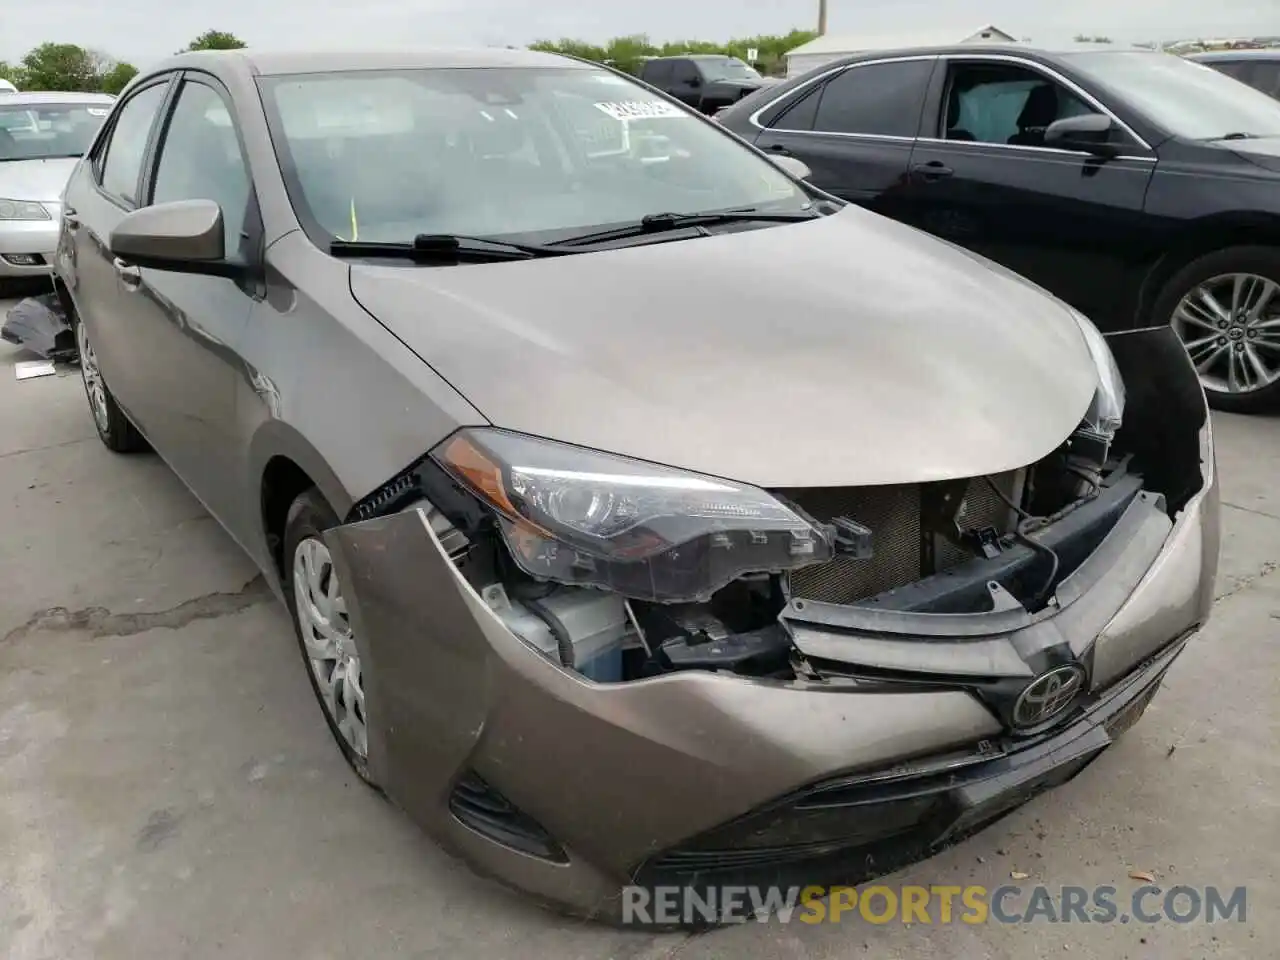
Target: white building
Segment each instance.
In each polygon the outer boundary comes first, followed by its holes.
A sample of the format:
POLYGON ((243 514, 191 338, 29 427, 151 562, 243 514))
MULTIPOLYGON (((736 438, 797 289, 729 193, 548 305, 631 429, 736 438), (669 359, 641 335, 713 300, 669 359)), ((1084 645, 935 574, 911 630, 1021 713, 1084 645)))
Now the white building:
POLYGON ((989 24, 974 31, 959 29, 942 29, 894 35, 880 35, 864 34, 837 36, 823 35, 786 53, 787 77, 794 77, 824 64, 852 54, 880 50, 888 50, 929 46, 943 46, 961 43, 1004 43, 1017 42, 1017 38, 989 24))

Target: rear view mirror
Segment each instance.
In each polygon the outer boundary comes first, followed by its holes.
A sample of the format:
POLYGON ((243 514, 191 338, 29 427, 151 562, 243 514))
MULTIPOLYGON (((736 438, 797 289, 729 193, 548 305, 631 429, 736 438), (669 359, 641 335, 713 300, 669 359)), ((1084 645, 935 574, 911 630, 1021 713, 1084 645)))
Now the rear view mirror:
POLYGON ((1044 143, 1047 147, 1088 152, 1101 156, 1114 156, 1118 151, 1116 145, 1110 143, 1110 136, 1114 123, 1109 116, 1094 113, 1057 120, 1045 128, 1044 143))
POLYGON ((811 169, 801 160, 793 156, 781 155, 771 155, 769 159, 777 166, 797 179, 806 180, 812 175, 811 169))
POLYGON ((126 215, 111 232, 108 244, 113 255, 134 266, 163 270, 223 276, 236 276, 242 271, 242 266, 226 261, 223 214, 218 204, 210 200, 187 200, 159 204, 139 209, 126 215))

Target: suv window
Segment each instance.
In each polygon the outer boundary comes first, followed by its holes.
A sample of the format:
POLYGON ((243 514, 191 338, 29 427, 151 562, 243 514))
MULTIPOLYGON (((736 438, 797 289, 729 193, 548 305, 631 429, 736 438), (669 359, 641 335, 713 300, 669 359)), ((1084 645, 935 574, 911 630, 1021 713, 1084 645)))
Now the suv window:
POLYGON ((101 170, 100 184, 104 190, 124 200, 131 205, 137 205, 137 191, 143 160, 152 126, 167 90, 167 83, 159 83, 141 91, 129 99, 121 108, 109 137, 101 170))
POLYGON ((672 84, 678 86, 689 86, 700 79, 700 75, 696 66, 692 61, 684 60, 674 61, 673 67, 672 84))
POLYGON ((644 78, 648 83, 661 89, 669 85, 672 79, 673 71, 672 61, 662 60, 651 62, 644 72, 644 78))
POLYGON ((933 60, 924 59, 876 63, 851 67, 827 82, 817 103, 812 128, 815 132, 848 133, 915 138, 927 86, 933 67, 933 60))
POLYGON ((1044 146, 1044 133, 1049 125, 1060 119, 1094 113, 1094 109, 1070 91, 1036 71, 1014 65, 969 63, 952 65, 948 79, 945 124, 942 135, 945 139, 1023 146, 1044 146))
POLYGON ((1224 72, 1273 97, 1280 99, 1280 60, 1266 60, 1258 59, 1230 63, 1223 66, 1233 68, 1224 72))
POLYGON ((221 208, 224 220, 225 249, 229 255, 238 250, 250 193, 251 181, 229 109, 219 93, 203 83, 187 80, 182 87, 162 140, 151 198, 152 203, 199 199, 215 200, 221 208))

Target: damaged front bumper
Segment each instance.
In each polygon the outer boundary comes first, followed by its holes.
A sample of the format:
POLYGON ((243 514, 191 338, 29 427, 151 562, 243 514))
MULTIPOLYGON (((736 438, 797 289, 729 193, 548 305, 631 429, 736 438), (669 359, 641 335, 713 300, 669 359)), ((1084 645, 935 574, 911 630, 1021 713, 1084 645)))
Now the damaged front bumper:
POLYGON ((1146 377, 1127 376, 1138 455, 1162 462, 1160 494, 1138 489, 1117 500, 1107 534, 1055 589, 1054 602, 1032 614, 991 583, 992 607, 983 613, 939 613, 791 600, 779 619, 803 665, 791 680, 752 678, 725 671, 686 670, 620 683, 594 683, 518 637, 468 578, 467 561, 450 554, 427 510, 414 508, 327 531, 361 656, 368 712, 370 769, 376 781, 436 839, 488 875, 576 913, 618 920, 626 884, 854 883, 950 842, 1079 772, 1141 714, 1182 647, 1209 615, 1218 553, 1218 492, 1210 426, 1198 384, 1176 339, 1139 332, 1115 351, 1122 364, 1163 353, 1146 377))

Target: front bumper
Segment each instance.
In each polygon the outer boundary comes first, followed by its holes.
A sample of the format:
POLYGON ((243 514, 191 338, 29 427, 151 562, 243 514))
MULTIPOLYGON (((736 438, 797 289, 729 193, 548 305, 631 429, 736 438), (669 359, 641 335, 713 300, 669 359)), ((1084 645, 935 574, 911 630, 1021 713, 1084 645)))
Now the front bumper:
MULTIPOLYGON (((860 691, 800 681, 781 683, 692 670, 623 684, 595 684, 554 664, 509 631, 454 566, 421 509, 346 525, 327 532, 361 650, 369 708, 371 769, 388 794, 441 842, 487 874, 574 912, 617 920, 622 886, 632 882, 682 882, 681 877, 739 876, 776 877, 783 868, 807 882, 857 882, 851 859, 881 869, 894 849, 911 856, 962 834, 1082 769, 1145 705, 1182 645, 1208 616, 1218 551, 1218 494, 1208 422, 1201 432, 1204 484, 1173 521, 1142 510, 1096 550, 1106 568, 1062 611, 1077 618, 1070 630, 1050 617, 996 636, 963 638, 972 650, 1023 649, 1030 643, 1089 659, 1089 692, 1063 723, 1033 736, 1011 737, 993 709, 958 683, 860 691), (788 821, 797 799, 842 789, 875 793, 888 783, 919 793, 909 811, 881 809, 893 828, 886 836, 865 836, 869 807, 856 803, 831 813, 822 836, 783 823, 783 855, 760 856, 760 826, 733 840, 734 827, 776 810, 788 821), (938 780, 933 768, 959 759, 963 770, 938 780)), ((810 627, 809 642, 862 644, 864 652, 883 641, 844 632, 837 638, 810 627)), ((991 655, 985 669, 1016 680, 1027 659, 999 660, 991 655)), ((953 646, 915 639, 913 649, 953 646)))
POLYGON ((51 219, 36 221, 0 221, 0 279, 48 275, 53 271, 54 253, 57 248, 59 235, 58 205, 46 203, 46 208, 50 209, 51 219))

